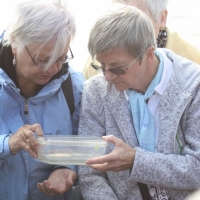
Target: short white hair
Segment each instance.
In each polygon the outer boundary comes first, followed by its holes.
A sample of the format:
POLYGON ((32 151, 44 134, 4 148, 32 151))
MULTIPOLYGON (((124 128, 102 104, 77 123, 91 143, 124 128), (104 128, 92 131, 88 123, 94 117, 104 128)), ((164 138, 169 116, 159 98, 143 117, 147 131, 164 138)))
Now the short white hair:
POLYGON ((66 2, 62 0, 22 0, 15 6, 14 15, 11 20, 6 30, 4 41, 4 45, 10 45, 20 51, 25 48, 24 46, 40 44, 37 54, 43 46, 49 42, 54 42, 54 47, 51 52, 51 57, 48 63, 46 68, 50 67, 57 58, 63 53, 66 48, 67 41, 72 39, 74 37, 76 29, 75 26, 75 21, 73 16, 67 8, 66 2))
POLYGON ((111 10, 106 13, 100 17, 99 17, 91 30, 89 38, 88 49, 93 59, 97 55, 106 53, 117 47, 121 47, 127 51, 131 56, 135 57, 139 56, 140 60, 148 48, 152 46, 156 49, 156 41, 154 29, 151 21, 149 17, 143 12, 135 7, 119 4, 111 10))
POLYGON ((161 12, 165 10, 167 10, 168 2, 168 0, 111 0, 114 2, 119 2, 124 4, 133 5, 137 6, 137 4, 142 3, 144 4, 142 5, 145 5, 153 17, 156 23, 159 20, 161 12))

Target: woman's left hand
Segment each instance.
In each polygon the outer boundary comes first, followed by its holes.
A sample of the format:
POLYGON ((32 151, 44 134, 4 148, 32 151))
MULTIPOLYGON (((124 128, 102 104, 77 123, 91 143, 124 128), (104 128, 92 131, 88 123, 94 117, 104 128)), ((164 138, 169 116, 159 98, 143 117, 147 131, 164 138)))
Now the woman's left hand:
POLYGON ((88 159, 86 162, 87 165, 96 170, 103 172, 110 171, 114 171, 116 172, 125 170, 130 169, 132 169, 133 164, 136 150, 127 144, 123 141, 112 135, 108 136, 103 136, 102 138, 108 142, 113 143, 115 146, 115 148, 110 154, 103 156, 95 158, 88 159))
POLYGON ((48 179, 41 183, 37 183, 37 185, 38 189, 48 195, 60 195, 69 190, 70 190, 77 177, 77 176, 76 172, 70 169, 66 168, 62 169, 58 169, 53 171, 50 175, 48 179))

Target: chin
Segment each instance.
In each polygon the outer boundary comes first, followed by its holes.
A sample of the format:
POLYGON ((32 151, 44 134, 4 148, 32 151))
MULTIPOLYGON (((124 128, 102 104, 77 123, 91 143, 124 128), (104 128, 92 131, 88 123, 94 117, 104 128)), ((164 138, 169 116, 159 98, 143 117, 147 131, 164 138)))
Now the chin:
POLYGON ((119 91, 123 91, 129 88, 123 86, 115 85, 115 88, 119 91))
POLYGON ((41 80, 36 83, 39 85, 44 85, 48 83, 50 81, 48 80, 42 80, 41 82, 41 80))

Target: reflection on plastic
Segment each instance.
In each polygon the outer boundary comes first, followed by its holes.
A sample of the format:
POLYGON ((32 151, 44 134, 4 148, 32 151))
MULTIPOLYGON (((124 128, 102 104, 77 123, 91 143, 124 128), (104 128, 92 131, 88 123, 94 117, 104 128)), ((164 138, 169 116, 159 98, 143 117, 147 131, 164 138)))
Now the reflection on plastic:
POLYGON ((46 136, 42 137, 38 137, 37 139, 39 143, 38 158, 41 161, 45 163, 51 164, 64 165, 85 165, 85 163, 87 159, 101 156, 105 155, 105 151, 107 146, 107 142, 101 139, 101 138, 89 136, 46 136))

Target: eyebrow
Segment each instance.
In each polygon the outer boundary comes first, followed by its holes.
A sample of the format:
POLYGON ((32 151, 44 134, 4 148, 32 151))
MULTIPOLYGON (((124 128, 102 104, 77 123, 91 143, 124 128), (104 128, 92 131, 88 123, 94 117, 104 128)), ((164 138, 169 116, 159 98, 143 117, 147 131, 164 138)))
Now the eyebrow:
MULTIPOLYGON (((37 57, 38 60, 45 59, 50 59, 50 56, 43 54, 39 54, 37 57), (42 58, 41 59, 41 57, 42 57, 42 58)), ((63 53, 63 55, 57 58, 57 60, 63 57, 66 57, 67 53, 65 56, 63 53)))

